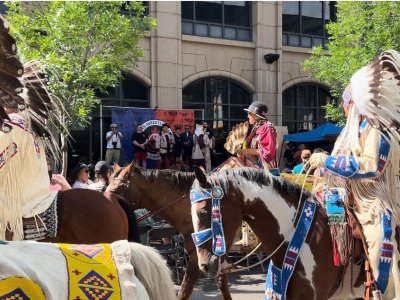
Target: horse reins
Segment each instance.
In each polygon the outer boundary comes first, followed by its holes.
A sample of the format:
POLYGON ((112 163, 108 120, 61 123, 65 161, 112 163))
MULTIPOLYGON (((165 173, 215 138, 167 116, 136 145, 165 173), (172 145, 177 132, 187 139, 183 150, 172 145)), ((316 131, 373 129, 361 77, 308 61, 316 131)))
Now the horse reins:
POLYGON ((168 208, 169 207, 175 204, 181 200, 185 198, 190 194, 187 193, 169 203, 165 206, 155 211, 151 211, 142 216, 136 219, 138 223, 161 212, 168 208))
MULTIPOLYGON (((185 198, 189 195, 189 193, 185 193, 185 194, 176 199, 165 206, 155 211, 150 211, 144 215, 136 219, 138 223, 161 212, 185 198)), ((127 172, 124 176, 124 178, 120 179, 118 177, 113 179, 114 180, 118 180, 123 183, 121 184, 123 185, 122 196, 125 196, 127 190, 129 186, 131 181, 130 177, 135 167, 134 163, 132 162, 129 166, 129 168, 127 172)))

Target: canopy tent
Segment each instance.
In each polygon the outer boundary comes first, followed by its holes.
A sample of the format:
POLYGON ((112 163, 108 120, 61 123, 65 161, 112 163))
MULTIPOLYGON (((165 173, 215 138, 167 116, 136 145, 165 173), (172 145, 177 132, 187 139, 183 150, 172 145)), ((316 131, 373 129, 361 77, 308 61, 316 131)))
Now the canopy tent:
POLYGON ((342 129, 342 127, 340 127, 332 123, 328 122, 322 125, 311 131, 304 132, 300 133, 290 134, 284 135, 283 138, 284 141, 297 142, 312 142, 324 140, 327 140, 329 136, 335 136, 339 135, 342 129))

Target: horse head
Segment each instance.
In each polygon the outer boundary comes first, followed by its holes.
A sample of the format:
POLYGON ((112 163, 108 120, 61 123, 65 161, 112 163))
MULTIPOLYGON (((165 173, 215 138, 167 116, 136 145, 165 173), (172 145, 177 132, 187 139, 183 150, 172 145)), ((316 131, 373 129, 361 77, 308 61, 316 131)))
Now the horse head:
POLYGON ((198 260, 199 268, 205 275, 210 277, 217 276, 221 271, 227 267, 226 252, 232 245, 237 229, 240 225, 243 217, 244 205, 243 198, 234 191, 230 190, 228 185, 218 181, 218 178, 214 175, 207 175, 203 168, 195 168, 196 179, 193 183, 190 198, 192 205, 191 209, 194 232, 192 236, 194 242, 197 247, 198 260), (232 199, 227 202, 227 198, 232 199))

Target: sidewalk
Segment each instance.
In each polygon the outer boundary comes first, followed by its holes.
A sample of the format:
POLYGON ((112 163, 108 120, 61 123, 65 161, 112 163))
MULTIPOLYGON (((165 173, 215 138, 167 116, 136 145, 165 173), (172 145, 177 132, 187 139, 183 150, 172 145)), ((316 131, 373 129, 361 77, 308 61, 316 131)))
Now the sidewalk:
MULTIPOLYGON (((259 266, 248 272, 247 270, 229 275, 229 287, 233 300, 252 300, 263 299, 264 295, 265 282, 266 276, 259 266)), ((190 299, 192 300, 215 299, 222 299, 214 279, 208 278, 202 278, 197 283, 190 299)), ((176 288, 180 288, 177 285, 176 288)))

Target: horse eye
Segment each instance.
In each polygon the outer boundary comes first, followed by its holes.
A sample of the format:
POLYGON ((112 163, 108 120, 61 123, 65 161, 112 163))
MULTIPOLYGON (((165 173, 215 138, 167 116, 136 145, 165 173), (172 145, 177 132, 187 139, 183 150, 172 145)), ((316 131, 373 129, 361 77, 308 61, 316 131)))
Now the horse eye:
POLYGON ((200 209, 198 214, 199 214, 200 217, 206 217, 207 215, 208 214, 206 209, 205 208, 201 208, 203 209, 200 209))

